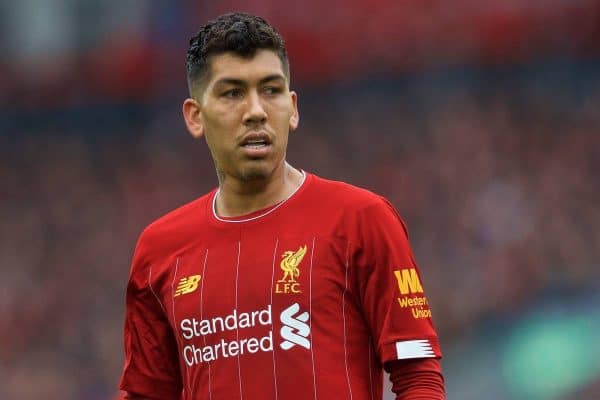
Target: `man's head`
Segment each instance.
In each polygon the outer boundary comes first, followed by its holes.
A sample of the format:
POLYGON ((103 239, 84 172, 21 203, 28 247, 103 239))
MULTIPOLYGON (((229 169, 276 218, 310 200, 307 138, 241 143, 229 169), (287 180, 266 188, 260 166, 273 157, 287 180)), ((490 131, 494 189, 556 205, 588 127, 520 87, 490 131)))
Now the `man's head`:
POLYGON ((286 51, 281 36, 261 18, 245 14, 226 14, 207 24, 192 38, 187 58, 190 97, 183 102, 183 115, 190 134, 195 138, 204 137, 210 149, 221 184, 228 176, 239 182, 256 181, 266 181, 280 174, 284 166, 289 132, 297 127, 299 119, 297 107, 297 94, 289 89, 289 70, 286 51))
POLYGON ((226 53, 232 53, 243 58, 252 58, 259 49, 272 50, 279 58, 289 85, 289 63, 284 41, 280 35, 267 21, 260 17, 244 13, 229 13, 221 16, 205 25, 191 38, 186 61, 188 86, 191 97, 199 96, 204 89, 207 82, 210 78, 212 57, 226 53))

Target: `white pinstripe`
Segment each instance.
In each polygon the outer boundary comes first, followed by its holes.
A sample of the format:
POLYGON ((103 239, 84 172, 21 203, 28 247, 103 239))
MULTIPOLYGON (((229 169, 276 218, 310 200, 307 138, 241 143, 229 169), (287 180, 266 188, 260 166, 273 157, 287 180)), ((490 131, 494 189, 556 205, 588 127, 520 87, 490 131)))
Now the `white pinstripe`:
MULTIPOLYGON (((274 278, 275 264, 276 256, 278 245, 278 237, 276 240, 273 256, 272 271, 271 287, 270 296, 271 311, 273 308, 273 292, 274 278)), ((272 352, 273 362, 273 374, 274 378, 275 398, 277 400, 278 398, 277 377, 276 372, 275 353, 275 349, 274 347, 272 352)))
MULTIPOLYGON (((205 257, 204 262, 201 279, 200 300, 200 319, 203 320, 203 293, 205 278, 205 273, 207 262, 208 253, 208 249, 206 249, 205 257)), ((212 399, 211 376, 211 365, 210 360, 207 361, 208 367, 208 381, 209 399, 212 399)), ((206 347, 207 344, 206 339, 206 335, 203 335, 204 346, 206 347)))
POLYGON ((158 302, 162 309, 165 314, 165 316, 168 320, 168 315, 166 310, 159 298, 153 289, 151 281, 152 273, 152 267, 151 265, 149 269, 148 280, 148 285, 150 289, 150 290, 158 302))
POLYGON ((373 338, 369 337, 368 349, 368 353, 369 373, 369 384, 370 394, 371 400, 373 400, 373 393, 372 372, 372 363, 371 359, 372 343, 372 339, 373 338))
MULTIPOLYGON (((173 326, 176 339, 178 344, 180 352, 182 348, 177 327, 177 322, 175 312, 175 308, 174 283, 177 277, 179 261, 179 256, 176 260, 175 270, 172 281, 171 287, 172 309, 173 326)), ((192 398, 192 392, 190 387, 189 368, 186 363, 184 363, 186 372, 187 383, 187 387, 189 394, 190 398, 192 398)))
POLYGON ((350 397, 350 400, 353 398, 349 374, 348 361, 347 345, 346 330, 345 302, 345 295, 347 291, 348 284, 349 254, 349 243, 348 245, 346 253, 345 278, 345 284, 343 293, 342 298, 342 303, 343 325, 343 335, 344 353, 344 357, 346 377, 348 385, 350 397))
MULTIPOLYGON (((238 241, 238 252, 236 270, 235 294, 235 311, 238 307, 238 288, 239 268, 241 248, 241 241, 238 241)), ((238 373, 239 381, 240 399, 243 399, 242 389, 241 370, 240 359, 240 355, 238 352, 237 359, 238 373)), ((239 327, 236 327, 236 340, 239 344, 239 327)))
POLYGON ((310 345, 313 377, 314 397, 315 400, 317 399, 316 374, 315 372, 314 351, 313 340, 314 332, 312 328, 313 313, 312 312, 312 285, 313 261, 316 237, 313 237, 312 244, 310 264, 309 275, 309 315, 310 317, 309 321, 310 331, 310 339, 311 347, 310 345))

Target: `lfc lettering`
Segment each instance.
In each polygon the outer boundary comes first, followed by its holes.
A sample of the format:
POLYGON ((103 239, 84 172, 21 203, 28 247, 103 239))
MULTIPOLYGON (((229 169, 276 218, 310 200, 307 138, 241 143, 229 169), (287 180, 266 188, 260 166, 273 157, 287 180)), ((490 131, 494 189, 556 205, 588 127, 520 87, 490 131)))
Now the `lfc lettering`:
POLYGON ((287 293, 291 293, 296 294, 301 293, 300 286, 301 285, 297 282, 277 282, 275 286, 275 293, 279 293, 282 294, 287 293))

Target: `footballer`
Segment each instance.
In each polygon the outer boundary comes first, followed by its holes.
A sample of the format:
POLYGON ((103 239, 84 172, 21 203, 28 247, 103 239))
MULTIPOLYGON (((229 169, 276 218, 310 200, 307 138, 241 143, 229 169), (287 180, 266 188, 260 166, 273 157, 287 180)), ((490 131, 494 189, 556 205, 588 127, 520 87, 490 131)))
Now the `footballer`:
POLYGON ((290 90, 290 70, 286 48, 280 34, 263 18, 243 13, 225 14, 203 26, 191 40, 187 56, 188 97, 183 103, 183 118, 192 137, 205 139, 215 164, 218 188, 158 219, 143 230, 135 250, 126 294, 125 363, 120 385, 127 399, 186 400, 198 399, 231 400, 383 399, 383 370, 389 371, 396 399, 445 399, 444 382, 440 364, 441 352, 421 276, 409 244, 405 225, 389 202, 381 196, 345 183, 324 179, 285 161, 289 133, 299 126, 297 94, 290 90))

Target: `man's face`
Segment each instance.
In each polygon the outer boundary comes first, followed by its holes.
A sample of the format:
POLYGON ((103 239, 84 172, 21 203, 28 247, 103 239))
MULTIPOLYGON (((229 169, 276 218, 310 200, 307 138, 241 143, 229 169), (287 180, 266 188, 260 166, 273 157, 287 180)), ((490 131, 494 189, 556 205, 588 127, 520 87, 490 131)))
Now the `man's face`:
MULTIPOLYGON (((269 178, 284 163, 289 131, 295 129, 298 123, 297 98, 295 92, 290 92, 280 59, 275 52, 268 50, 259 50, 252 59, 242 58, 232 53, 226 53, 211 57, 209 77, 196 103, 199 109, 196 115, 198 124, 191 127, 186 114, 186 121, 193 136, 205 136, 213 158, 221 181, 230 177, 244 181, 256 180, 269 178)), ((184 103, 184 115, 186 110, 184 103)))

